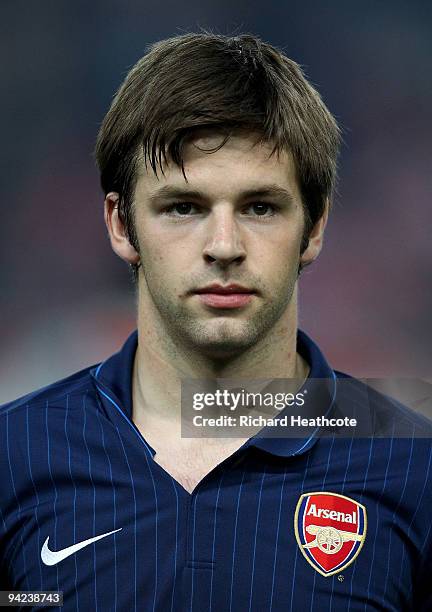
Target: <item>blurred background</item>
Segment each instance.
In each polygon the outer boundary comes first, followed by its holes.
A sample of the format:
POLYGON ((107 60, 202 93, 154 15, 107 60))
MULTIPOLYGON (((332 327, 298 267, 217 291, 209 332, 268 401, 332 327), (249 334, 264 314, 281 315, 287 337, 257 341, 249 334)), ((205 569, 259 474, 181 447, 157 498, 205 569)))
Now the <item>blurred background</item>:
POLYGON ((431 212, 432 5, 429 1, 345 2, 220 0, 216 2, 118 1, 17 0, 1 2, 1 85, 2 145, 0 149, 2 184, 0 259, 0 403, 9 400, 103 359, 118 348, 135 325, 135 298, 127 267, 111 253, 102 218, 103 200, 92 152, 98 128, 115 92, 130 67, 142 56, 148 44, 166 37, 203 27, 225 34, 251 32, 276 45, 301 64, 344 129, 339 188, 327 234, 326 246, 319 260, 303 274, 300 286, 300 324, 320 345, 334 367, 358 376, 431 378, 432 357, 431 212))

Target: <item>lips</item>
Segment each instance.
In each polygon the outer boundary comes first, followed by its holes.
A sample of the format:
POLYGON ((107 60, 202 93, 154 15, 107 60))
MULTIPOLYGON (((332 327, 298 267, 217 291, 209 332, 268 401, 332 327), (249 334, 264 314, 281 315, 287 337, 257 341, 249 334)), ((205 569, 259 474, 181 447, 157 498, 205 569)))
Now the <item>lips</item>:
POLYGON ((195 293, 202 294, 208 294, 210 293, 222 295, 243 294, 251 294, 256 293, 252 290, 236 284, 232 284, 224 286, 217 284, 213 284, 206 287, 196 290, 195 293))
POLYGON ((250 289, 237 284, 232 284, 224 286, 217 284, 213 284, 206 287, 198 289, 194 293, 198 295, 200 301, 207 306, 220 309, 233 309, 245 306, 251 302, 256 292, 250 289))

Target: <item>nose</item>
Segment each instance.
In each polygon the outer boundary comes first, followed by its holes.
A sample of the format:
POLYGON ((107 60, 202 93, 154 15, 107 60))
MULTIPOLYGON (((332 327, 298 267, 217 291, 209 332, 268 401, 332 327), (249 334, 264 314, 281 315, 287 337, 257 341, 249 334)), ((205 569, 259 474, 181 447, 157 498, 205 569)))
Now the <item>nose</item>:
POLYGON ((233 212, 228 206, 222 206, 213 210, 209 220, 207 241, 203 253, 205 261, 212 264, 217 263, 224 268, 233 263, 240 264, 246 257, 246 252, 242 242, 239 228, 233 212))

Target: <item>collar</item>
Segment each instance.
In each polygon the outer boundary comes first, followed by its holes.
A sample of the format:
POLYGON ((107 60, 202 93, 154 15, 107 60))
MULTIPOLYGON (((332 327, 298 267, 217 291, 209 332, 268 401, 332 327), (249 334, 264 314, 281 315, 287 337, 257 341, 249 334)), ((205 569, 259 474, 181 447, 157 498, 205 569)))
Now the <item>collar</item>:
MULTIPOLYGON (((309 418, 321 416, 329 416, 335 407, 336 391, 336 375, 326 360, 320 349, 305 332, 297 330, 297 351, 309 365, 310 369, 308 377, 299 391, 306 398, 304 406, 297 412, 298 416, 309 418)), ((286 427, 265 427, 246 442, 246 446, 253 446, 271 454, 286 457, 303 454, 311 448, 317 441, 319 437, 320 427, 308 426, 306 427, 297 427, 288 438, 286 427)), ((291 415, 292 408, 286 407, 276 419, 291 415)))
MULTIPOLYGON (((302 410, 303 416, 309 416, 328 415, 334 406, 336 394, 336 376, 318 347, 302 330, 297 331, 297 351, 310 366, 310 373, 300 392, 306 393, 307 399, 306 406, 314 407, 306 413, 302 410)), ((131 420, 132 416, 132 377, 135 354, 138 342, 138 334, 136 329, 127 339, 121 350, 91 370, 91 374, 95 381, 116 398, 120 407, 127 417, 131 420)), ((269 428, 265 427, 245 443, 244 447, 253 446, 271 454, 288 457, 304 453, 314 445, 318 438, 319 427, 301 428, 298 438, 277 436, 277 428, 271 428, 271 438, 269 428)), ((280 412, 279 418, 289 413, 289 407, 280 412)))

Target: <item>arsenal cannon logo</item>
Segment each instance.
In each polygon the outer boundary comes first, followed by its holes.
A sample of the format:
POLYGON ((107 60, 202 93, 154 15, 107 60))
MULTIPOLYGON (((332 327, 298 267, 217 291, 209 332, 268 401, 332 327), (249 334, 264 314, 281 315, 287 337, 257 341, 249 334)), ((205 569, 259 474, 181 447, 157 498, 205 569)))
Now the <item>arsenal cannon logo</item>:
POLYGON ((341 571, 353 562, 359 553, 365 540, 367 524, 366 508, 351 498, 339 494, 328 492, 312 492, 301 495, 296 507, 294 523, 296 539, 302 553, 310 564, 322 575, 326 577, 341 571))

